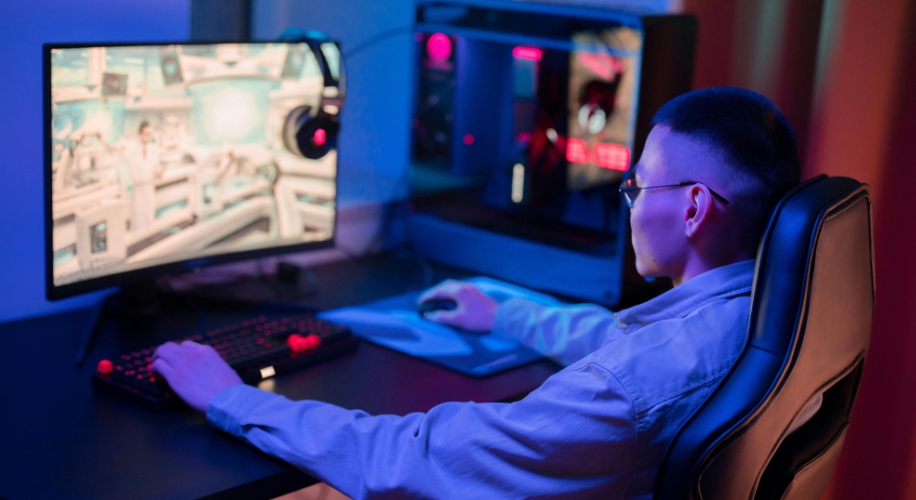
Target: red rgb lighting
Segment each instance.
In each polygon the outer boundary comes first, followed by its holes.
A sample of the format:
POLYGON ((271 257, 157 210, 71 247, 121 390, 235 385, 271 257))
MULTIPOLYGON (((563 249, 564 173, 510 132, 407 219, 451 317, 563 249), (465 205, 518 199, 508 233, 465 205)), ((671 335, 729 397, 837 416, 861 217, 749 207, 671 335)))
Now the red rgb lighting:
POLYGON ((426 48, 427 53, 433 62, 440 64, 446 62, 450 57, 452 53, 452 43, 448 36, 441 33, 432 34, 427 41, 426 48))
POLYGON ((474 136, 470 134, 467 134, 463 136, 463 141, 465 145, 472 145, 474 142, 474 136))
POLYGON ((97 369, 98 373, 105 375, 110 375, 113 370, 113 363, 106 359, 104 359, 98 362, 97 369))
POLYGON ((630 152, 628 148, 624 146, 615 144, 602 144, 600 143, 595 145, 596 160, 599 167, 611 170, 620 171, 626 171, 629 166, 630 156, 630 152))
POLYGON ((513 48, 513 56, 520 59, 527 59, 537 61, 541 60, 542 54, 541 49, 535 47, 517 46, 513 48))
POLYGON ((318 146, 324 145, 327 139, 327 134, 325 130, 320 128, 314 131, 313 138, 313 142, 318 146))
POLYGON ((567 142, 566 157, 567 161, 574 163, 584 164, 588 163, 588 151, 587 146, 584 140, 575 138, 569 138, 567 142))

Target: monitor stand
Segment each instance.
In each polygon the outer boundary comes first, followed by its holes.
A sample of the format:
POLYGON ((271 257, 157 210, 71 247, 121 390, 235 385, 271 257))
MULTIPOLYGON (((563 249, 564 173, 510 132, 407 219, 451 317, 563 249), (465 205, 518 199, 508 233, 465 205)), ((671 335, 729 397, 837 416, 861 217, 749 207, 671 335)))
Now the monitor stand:
POLYGON ((93 306, 83 328, 83 339, 76 358, 76 367, 81 366, 84 361, 94 342, 101 325, 102 319, 105 315, 115 313, 133 317, 137 319, 149 318, 161 309, 162 302, 161 291, 153 280, 130 282, 121 286, 118 292, 109 295, 93 306))

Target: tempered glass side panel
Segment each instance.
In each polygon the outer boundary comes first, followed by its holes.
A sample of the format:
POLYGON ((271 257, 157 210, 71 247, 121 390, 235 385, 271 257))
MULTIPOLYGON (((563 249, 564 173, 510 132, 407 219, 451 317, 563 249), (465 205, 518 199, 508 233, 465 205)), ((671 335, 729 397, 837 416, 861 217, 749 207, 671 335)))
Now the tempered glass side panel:
POLYGON ((618 253, 619 205, 617 186, 630 164, 638 98, 641 34, 638 17, 625 15, 600 20, 467 6, 427 16, 422 7, 415 41, 419 64, 415 118, 413 122, 413 192, 421 199, 418 206, 433 207, 446 219, 593 254, 618 253))

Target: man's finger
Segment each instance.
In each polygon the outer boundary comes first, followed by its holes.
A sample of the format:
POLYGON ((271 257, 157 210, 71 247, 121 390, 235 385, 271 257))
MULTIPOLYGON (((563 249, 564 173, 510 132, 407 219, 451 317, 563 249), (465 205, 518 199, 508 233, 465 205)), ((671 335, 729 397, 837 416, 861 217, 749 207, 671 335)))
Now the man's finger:
POLYGON ((195 352, 200 352, 204 350, 204 345, 199 344, 193 341, 186 340, 181 343, 181 347, 189 350, 195 352))
POLYGON ((183 357, 183 349, 177 344, 170 341, 159 346, 153 354, 154 359, 162 358, 170 361, 174 361, 183 357))
POLYGON ((153 360, 151 368, 154 373, 161 375, 168 381, 174 374, 174 369, 167 361, 162 358, 158 358, 153 360))
POLYGON ((439 316, 440 312, 434 311, 429 311, 431 312, 427 312, 422 315, 423 318, 430 321, 439 322, 439 316))
POLYGON ((466 283, 449 279, 448 281, 441 283, 421 294, 417 303, 432 299, 455 299, 462 288, 469 286, 466 283))
POLYGON ((450 311, 441 310, 428 313, 425 316, 426 319, 440 323, 448 324, 457 326, 458 316, 459 314, 455 311, 450 311))
POLYGON ((445 289, 441 284, 435 287, 428 290, 421 294, 418 298, 418 303, 428 300, 432 299, 443 298, 451 298, 449 295, 449 291, 445 289))
POLYGON ((215 348, 209 345, 201 345, 201 352, 203 359, 218 360, 224 362, 223 358, 215 348))

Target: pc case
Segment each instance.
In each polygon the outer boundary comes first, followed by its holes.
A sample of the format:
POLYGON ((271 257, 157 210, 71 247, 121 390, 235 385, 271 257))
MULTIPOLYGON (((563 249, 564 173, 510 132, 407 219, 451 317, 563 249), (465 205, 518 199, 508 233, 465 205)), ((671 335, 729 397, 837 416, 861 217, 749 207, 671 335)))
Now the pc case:
POLYGON ((411 188, 413 209, 408 219, 408 236, 413 247, 428 258, 569 298, 618 307, 640 302, 665 289, 666 283, 648 283, 636 274, 629 240, 628 211, 618 195, 619 186, 639 157, 654 114, 667 100, 690 90, 697 28, 695 17, 683 15, 646 15, 591 7, 521 2, 463 2, 429 1, 418 3, 415 33, 417 80, 412 136, 411 188))

